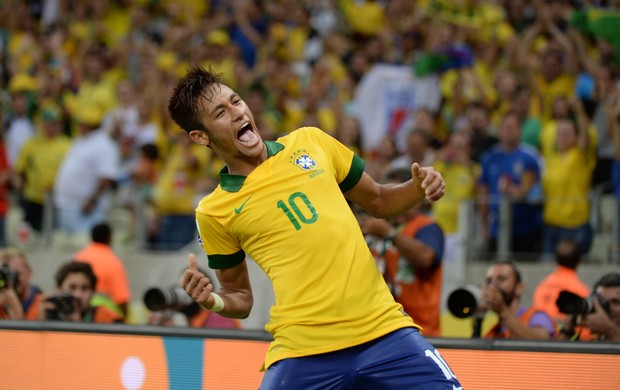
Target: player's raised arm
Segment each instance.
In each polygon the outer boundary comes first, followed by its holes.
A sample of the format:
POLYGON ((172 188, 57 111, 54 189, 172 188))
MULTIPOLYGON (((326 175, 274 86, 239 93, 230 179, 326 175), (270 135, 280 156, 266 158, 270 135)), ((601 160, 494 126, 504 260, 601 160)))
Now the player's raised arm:
POLYGON ((345 193, 346 197, 366 210, 376 217, 385 218, 399 214, 409 209, 423 198, 425 197, 431 202, 439 199, 445 194, 445 183, 441 174, 432 167, 421 167, 416 162, 411 167, 413 179, 404 183, 396 184, 379 184, 369 175, 364 173, 357 184, 350 190, 345 193))
POLYGON ((186 292, 199 304, 205 308, 219 313, 220 315, 231 318, 247 318, 253 305, 253 298, 246 261, 244 261, 238 265, 233 267, 215 270, 221 287, 217 293, 213 292, 213 285, 210 279, 198 270, 196 256, 191 253, 188 257, 189 265, 182 277, 182 285, 186 292))

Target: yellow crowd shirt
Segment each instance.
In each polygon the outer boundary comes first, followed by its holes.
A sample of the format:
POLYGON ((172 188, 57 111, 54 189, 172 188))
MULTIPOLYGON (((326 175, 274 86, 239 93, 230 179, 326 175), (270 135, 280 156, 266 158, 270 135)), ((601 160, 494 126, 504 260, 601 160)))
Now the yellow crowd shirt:
POLYGON ((470 166, 448 162, 440 160, 435 162, 435 169, 442 173, 445 181, 448 185, 446 188, 446 192, 441 202, 433 203, 432 210, 435 220, 446 234, 456 233, 458 230, 459 205, 464 201, 473 200, 475 196, 476 186, 476 182, 481 173, 481 169, 479 165, 474 163, 470 166))
POLYGON ((359 226, 343 194, 358 182, 363 172, 364 164, 352 151, 318 128, 300 128, 274 142, 266 142, 269 158, 246 177, 227 174, 226 166, 222 171, 220 185, 200 202, 196 214, 200 238, 211 268, 225 268, 234 266, 244 261, 246 254, 264 270, 273 284, 275 299, 266 328, 274 337, 266 356, 264 368, 281 359, 331 352, 367 342, 397 329, 414 326, 413 320, 402 311, 402 306, 394 301, 372 257, 359 226))
POLYGON ((54 185, 54 181, 59 168, 71 145, 71 140, 64 135, 51 138, 46 137, 42 135, 37 135, 26 142, 20 152, 15 168, 16 171, 25 176, 25 181, 23 189, 23 195, 27 200, 41 204, 43 204, 46 192, 52 190, 54 185))
POLYGON ((164 165, 154 189, 154 201, 158 212, 165 215, 184 214, 182 215, 191 214, 195 208, 195 197, 199 194, 195 186, 199 181, 204 179, 208 166, 209 154, 205 152, 204 148, 197 144, 193 144, 186 148, 177 142, 166 157, 164 165), (197 166, 193 166, 188 165, 187 153, 190 153, 197 161, 197 166))
POLYGON ((545 158, 545 171, 542 178, 543 191, 545 199, 543 213, 544 222, 553 226, 572 228, 582 225, 589 221, 590 216, 589 203, 589 195, 591 179, 596 162, 594 153, 582 150, 576 146, 564 153, 553 153, 545 158))

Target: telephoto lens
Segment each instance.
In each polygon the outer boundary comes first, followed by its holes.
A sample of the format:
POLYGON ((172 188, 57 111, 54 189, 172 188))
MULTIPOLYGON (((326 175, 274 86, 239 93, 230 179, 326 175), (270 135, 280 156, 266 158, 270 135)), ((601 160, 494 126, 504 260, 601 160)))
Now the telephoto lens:
POLYGON ((188 295, 182 287, 178 286, 173 286, 168 288, 161 288, 155 287, 147 289, 143 298, 144 303, 147 308, 152 311, 159 311, 169 309, 180 311, 193 304, 192 298, 188 295))
POLYGON ((448 298, 447 303, 448 309, 452 315, 458 318, 467 318, 473 316, 477 311, 479 306, 480 288, 472 285, 462 287, 458 288, 451 292, 448 298))

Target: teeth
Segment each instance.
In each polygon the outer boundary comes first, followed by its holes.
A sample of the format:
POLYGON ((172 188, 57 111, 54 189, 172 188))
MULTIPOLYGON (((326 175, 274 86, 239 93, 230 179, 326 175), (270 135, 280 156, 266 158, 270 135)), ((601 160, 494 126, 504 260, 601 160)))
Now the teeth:
POLYGON ((239 130, 243 130, 244 128, 249 126, 251 124, 248 122, 244 122, 246 123, 243 123, 239 130))

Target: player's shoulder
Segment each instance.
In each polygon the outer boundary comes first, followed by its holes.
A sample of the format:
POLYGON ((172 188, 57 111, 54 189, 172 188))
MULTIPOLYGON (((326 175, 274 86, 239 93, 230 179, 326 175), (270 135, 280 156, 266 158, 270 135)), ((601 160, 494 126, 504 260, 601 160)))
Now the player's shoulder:
POLYGON ((307 127, 302 127, 295 130, 291 132, 282 138, 283 139, 291 138, 291 139, 307 137, 323 137, 328 135, 324 131, 316 127, 309 126, 307 127))
POLYGON ((201 198, 197 205, 195 209, 196 214, 211 215, 217 208, 217 204, 222 203, 222 197, 225 192, 221 188, 219 184, 215 189, 208 194, 201 198))

